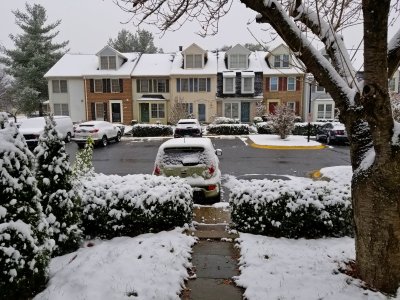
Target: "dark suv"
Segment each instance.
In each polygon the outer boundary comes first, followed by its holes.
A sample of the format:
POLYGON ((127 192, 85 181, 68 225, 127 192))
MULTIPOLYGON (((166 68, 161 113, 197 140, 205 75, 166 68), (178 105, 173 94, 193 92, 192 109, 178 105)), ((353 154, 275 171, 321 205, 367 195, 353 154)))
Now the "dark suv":
POLYGON ((339 143, 347 143, 349 142, 348 138, 347 133, 343 124, 339 123, 327 123, 323 125, 322 125, 317 129, 316 140, 321 142, 325 142, 326 144, 339 143))

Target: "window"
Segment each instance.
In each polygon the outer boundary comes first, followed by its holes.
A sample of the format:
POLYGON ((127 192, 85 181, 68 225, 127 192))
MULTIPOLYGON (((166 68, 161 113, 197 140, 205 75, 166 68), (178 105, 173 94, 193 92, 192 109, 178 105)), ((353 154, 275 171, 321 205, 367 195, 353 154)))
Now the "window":
POLYGON ((275 55, 274 58, 274 67, 277 68, 288 68, 289 66, 289 55, 287 54, 283 54, 281 55, 275 55))
POLYGON ((187 115, 189 115, 193 114, 193 103, 184 103, 185 107, 185 111, 187 112, 187 115))
POLYGON ((390 79, 389 84, 389 91, 395 92, 396 90, 396 80, 397 79, 394 78, 390 79))
POLYGON ((157 90, 153 92, 164 93, 168 93, 169 91, 169 80, 167 79, 157 79, 159 80, 154 80, 154 86, 155 86, 157 90))
POLYGON ((229 68, 232 69, 247 69, 247 55, 243 54, 231 54, 229 57, 229 68))
POLYGON ((105 112, 104 108, 104 104, 102 103, 96 103, 95 106, 95 120, 104 120, 105 112))
POLYGON ((316 85, 315 90, 316 92, 320 93, 324 93, 325 92, 325 88, 319 85, 316 85))
POLYGON ((121 92, 120 85, 120 80, 118 79, 111 79, 111 88, 113 93, 117 93, 121 92))
POLYGON ((279 86, 278 83, 278 77, 270 77, 270 91, 278 91, 279 86))
POLYGON ((151 117, 154 118, 164 118, 165 116, 165 111, 164 104, 162 103, 152 103, 151 106, 151 117))
POLYGON ((223 93, 231 93, 229 94, 235 93, 235 77, 225 77, 227 78, 223 78, 223 93))
POLYGON ((239 103, 224 103, 224 116, 228 118, 237 119, 239 119, 239 103))
POLYGON ((169 80, 167 79, 138 79, 137 82, 137 92, 140 93, 168 93, 169 91, 169 80))
POLYGON ((211 79, 209 78, 177 78, 177 92, 210 92, 211 88, 211 79))
POLYGON ((69 113, 68 104, 55 104, 53 105, 54 115, 60 115, 69 116, 69 113))
POLYGON ((294 77, 288 77, 287 80, 287 91, 295 91, 296 89, 296 78, 294 77))
POLYGON ((318 104, 317 109, 317 118, 320 119, 333 119, 333 105, 331 104, 318 104))
POLYGON ((67 80, 52 80, 52 85, 53 93, 67 93, 67 80))
POLYGON ((102 56, 100 57, 101 69, 116 69, 116 57, 114 56, 102 56))
POLYGON ((254 77, 242 77, 242 93, 253 93, 254 91, 254 77))
POLYGON ((142 93, 150 92, 151 90, 151 81, 147 79, 141 79, 137 81, 137 92, 142 93))
POLYGON ((202 62, 203 58, 203 55, 201 54, 189 54, 185 55, 186 59, 185 64, 187 69, 188 68, 202 68, 203 66, 202 62))
POLYGON ((294 112, 296 111, 296 102, 292 101, 288 102, 286 104, 288 108, 294 112))
POLYGON ((100 79, 95 79, 94 82, 94 92, 97 93, 102 93, 103 91, 103 87, 102 80, 100 79))

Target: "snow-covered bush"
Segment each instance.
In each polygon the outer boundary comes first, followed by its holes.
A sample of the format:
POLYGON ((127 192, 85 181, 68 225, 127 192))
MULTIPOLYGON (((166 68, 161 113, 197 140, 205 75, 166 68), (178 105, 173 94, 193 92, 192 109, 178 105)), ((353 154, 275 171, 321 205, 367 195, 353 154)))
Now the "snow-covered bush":
POLYGON ((274 134, 273 129, 271 121, 266 121, 268 122, 263 122, 257 123, 256 128, 257 126, 257 133, 260 134, 274 134))
POLYGON ((232 188, 230 198, 232 220, 239 231, 276 237, 299 238, 318 238, 326 236, 338 237, 353 234, 352 220, 351 195, 349 186, 334 182, 318 181, 310 181, 300 183, 295 180, 256 180, 252 181, 241 181, 232 188))
POLYGON ((2 120, 3 125, 0 131, 0 299, 29 299, 43 288, 47 280, 47 270, 50 254, 53 244, 48 238, 48 226, 40 202, 40 192, 37 187, 37 183, 32 172, 33 155, 29 150, 23 137, 13 125, 9 125, 6 120, 2 120))
POLYGON ((72 175, 74 182, 74 186, 78 185, 79 187, 82 179, 89 176, 93 175, 94 171, 92 159, 93 159, 93 152, 94 142, 92 137, 88 137, 84 148, 77 152, 76 157, 74 163, 72 167, 72 175))
POLYGON ((142 233, 160 231, 183 225, 191 221, 193 201, 192 189, 184 180, 174 177, 162 177, 150 175, 130 175, 124 176, 97 174, 90 179, 83 181, 83 188, 81 192, 81 196, 83 207, 83 225, 86 235, 93 237, 111 238, 117 236, 133 236, 142 233))
POLYGON ((244 135, 249 134, 250 130, 248 124, 211 124, 207 126, 207 131, 209 134, 224 135, 244 135))
POLYGON ((393 118, 398 122, 400 122, 400 94, 396 93, 392 93, 391 96, 391 100, 392 110, 393 118))
MULTIPOLYGON (((299 122, 294 124, 294 128, 292 132, 293 135, 298 135, 307 136, 308 134, 308 123, 299 122)), ((323 124, 326 124, 324 123, 310 123, 311 127, 310 128, 310 134, 311 136, 315 136, 317 132, 318 127, 323 124)))
POLYGON ((148 137, 165 136, 169 136, 173 134, 173 131, 172 126, 168 125, 154 124, 137 124, 132 127, 132 136, 137 137, 148 137))
POLYGON ((46 119, 45 131, 39 136, 38 146, 33 150, 36 157, 35 170, 38 187, 42 194, 42 204, 45 215, 49 224, 49 232, 50 236, 56 243, 53 252, 54 256, 62 255, 74 251, 78 248, 82 238, 82 232, 80 228, 81 208, 80 201, 77 194, 73 188, 72 181, 72 173, 65 147, 65 143, 61 138, 55 127, 56 125, 52 115, 46 119))
POLYGON ((230 118, 224 117, 216 117, 214 121, 213 120, 213 124, 238 124, 241 122, 237 119, 230 118))
POLYGON ((275 106, 275 110, 274 114, 270 114, 269 118, 274 132, 279 135, 281 139, 285 139, 287 136, 291 134, 294 127, 294 122, 296 117, 294 112, 291 108, 284 104, 279 105, 275 106))

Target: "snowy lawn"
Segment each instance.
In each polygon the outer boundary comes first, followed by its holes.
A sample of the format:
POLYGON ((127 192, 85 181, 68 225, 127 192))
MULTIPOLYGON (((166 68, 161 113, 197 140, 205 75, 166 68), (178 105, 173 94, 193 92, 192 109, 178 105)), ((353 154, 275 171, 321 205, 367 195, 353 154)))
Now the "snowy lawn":
POLYGON ((179 295, 184 284, 184 280, 188 277, 187 268, 191 267, 189 260, 191 256, 191 247, 195 242, 195 238, 183 234, 181 229, 176 229, 171 231, 154 234, 144 234, 133 238, 121 237, 106 241, 95 240, 92 247, 84 247, 75 252, 52 259, 50 266, 50 280, 47 289, 33 299, 38 300, 76 300, 83 299, 87 300, 134 299, 179 299, 179 295))
POLYGON ((351 185, 351 179, 353 174, 351 166, 337 166, 333 167, 329 167, 323 168, 320 171, 322 177, 326 177, 331 179, 333 181, 340 183, 347 184, 351 185))
POLYGON ((310 140, 310 142, 307 142, 307 137, 303 136, 289 135, 286 139, 282 139, 277 135, 261 134, 257 134, 259 135, 249 135, 249 137, 255 144, 267 146, 319 146, 322 144, 313 140, 310 140))
POLYGON ((339 272, 339 267, 343 266, 343 262, 355 258, 354 240, 350 238, 335 238, 311 240, 297 239, 274 238, 241 233, 238 240, 241 253, 240 264, 241 274, 235 278, 236 283, 246 289, 244 295, 249 300, 281 299, 312 300, 322 299, 327 300, 388 299, 384 295, 362 288, 362 282, 339 272))

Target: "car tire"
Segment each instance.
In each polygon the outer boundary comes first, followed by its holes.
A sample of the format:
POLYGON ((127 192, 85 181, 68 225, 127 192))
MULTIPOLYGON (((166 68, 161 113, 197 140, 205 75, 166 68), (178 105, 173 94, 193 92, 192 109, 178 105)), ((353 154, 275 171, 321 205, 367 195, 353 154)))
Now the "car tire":
POLYGON ((106 136, 103 136, 101 140, 101 142, 100 142, 102 147, 106 147, 108 144, 108 140, 106 136))
POLYGON ((326 139, 326 144, 330 145, 331 144, 331 140, 330 136, 327 136, 326 139))
POLYGON ((317 133, 316 137, 316 141, 319 142, 320 141, 320 137, 317 133))
POLYGON ((118 132, 116 137, 115 140, 117 143, 121 141, 121 134, 122 133, 118 132))
POLYGON ((71 134, 72 133, 68 132, 65 138, 65 142, 67 143, 71 142, 71 134))

